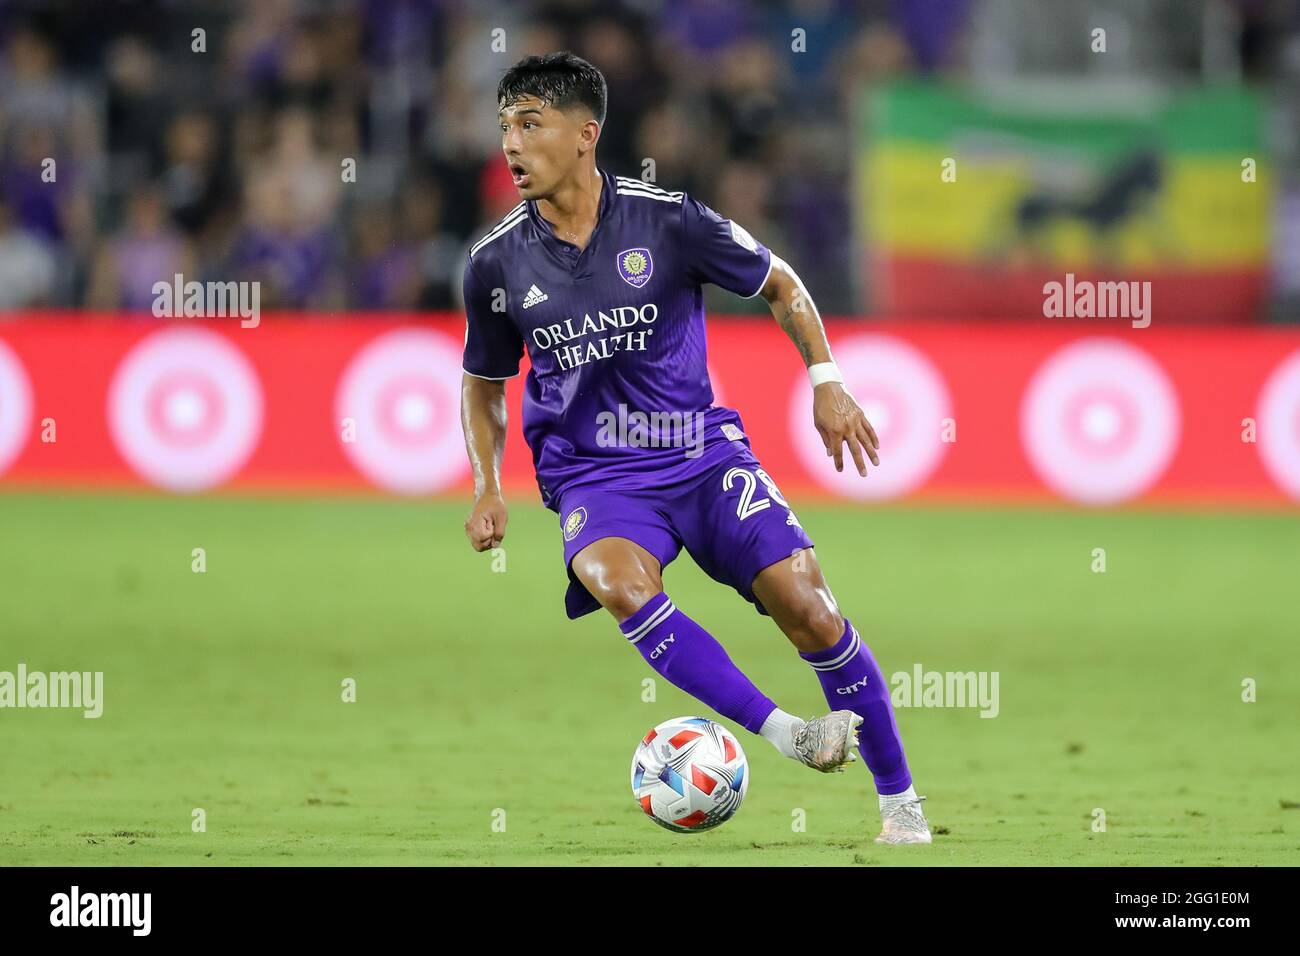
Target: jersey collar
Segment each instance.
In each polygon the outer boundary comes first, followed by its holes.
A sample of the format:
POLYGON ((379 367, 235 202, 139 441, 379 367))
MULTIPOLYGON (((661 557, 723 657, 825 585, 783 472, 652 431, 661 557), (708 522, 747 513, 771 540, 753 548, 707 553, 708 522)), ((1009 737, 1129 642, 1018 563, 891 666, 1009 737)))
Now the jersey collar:
MULTIPOLYGON (((526 206, 528 215, 539 236, 550 250, 571 261, 577 259, 580 253, 573 244, 559 239, 555 234, 551 224, 540 215, 536 201, 528 200, 526 206)), ((590 249, 596 234, 614 206, 617 187, 616 179, 605 170, 597 168, 603 182, 598 208, 598 217, 586 249, 590 249)))

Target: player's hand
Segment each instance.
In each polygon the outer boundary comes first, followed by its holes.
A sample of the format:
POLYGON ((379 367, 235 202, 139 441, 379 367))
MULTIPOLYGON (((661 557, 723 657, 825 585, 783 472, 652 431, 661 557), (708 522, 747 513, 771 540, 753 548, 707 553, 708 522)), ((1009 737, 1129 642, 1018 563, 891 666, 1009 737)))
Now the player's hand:
POLYGON ((833 456, 837 472, 843 472, 843 447, 846 442, 860 475, 866 477, 867 471, 864 455, 875 466, 879 465, 878 449, 880 444, 875 430, 851 395, 837 382, 825 382, 815 387, 813 409, 814 423, 825 444, 827 455, 833 456))
POLYGON ((498 494, 485 494, 477 499, 471 512, 465 523, 465 532, 471 544, 476 551, 483 552, 500 546, 504 536, 508 518, 508 512, 503 498, 498 494))

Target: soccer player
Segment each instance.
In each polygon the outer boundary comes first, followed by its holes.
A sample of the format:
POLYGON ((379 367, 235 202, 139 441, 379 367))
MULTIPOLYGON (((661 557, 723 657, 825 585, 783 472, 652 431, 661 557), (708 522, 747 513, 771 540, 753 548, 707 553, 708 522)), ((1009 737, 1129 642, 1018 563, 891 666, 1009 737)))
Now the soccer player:
POLYGON ((461 420, 475 480, 475 501, 464 530, 476 551, 496 548, 505 536, 508 515, 499 482, 506 424, 505 380, 516 376, 525 346, 532 364, 524 385, 523 422, 543 503, 559 515, 569 580, 565 606, 570 619, 605 607, 630 643, 661 676, 732 721, 770 741, 782 754, 822 772, 842 770, 857 745, 876 785, 883 824, 877 843, 931 843, 930 832, 912 783, 883 674, 856 628, 841 615, 813 552, 813 543, 753 453, 738 412, 715 404, 707 369, 701 284, 711 282, 746 298, 761 294, 809 367, 814 423, 838 471, 843 469, 846 445, 859 474, 879 463, 875 431, 844 387, 812 299, 793 270, 741 227, 688 196, 635 179, 613 176, 596 166, 595 151, 606 114, 607 86, 597 67, 567 52, 523 59, 506 72, 497 87, 503 152, 522 202, 471 247, 463 278, 467 320, 461 420), (712 578, 731 586, 773 620, 816 674, 832 712, 807 721, 781 710, 738 669, 718 642, 665 594, 660 574, 683 547, 712 578))

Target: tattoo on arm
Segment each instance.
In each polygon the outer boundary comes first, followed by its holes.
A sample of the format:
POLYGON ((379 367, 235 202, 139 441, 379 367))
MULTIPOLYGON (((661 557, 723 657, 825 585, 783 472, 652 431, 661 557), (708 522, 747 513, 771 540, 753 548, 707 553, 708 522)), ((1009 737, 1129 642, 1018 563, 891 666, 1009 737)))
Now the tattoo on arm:
POLYGON ((774 265, 771 278, 763 293, 780 327, 797 348, 807 367, 822 361, 831 361, 831 355, 824 327, 816 307, 798 277, 785 263, 774 256, 774 265))
POLYGON ((784 310, 777 322, 785 333, 798 348, 806 366, 811 365, 813 360, 812 348, 795 319, 795 315, 799 311, 792 306, 784 310))

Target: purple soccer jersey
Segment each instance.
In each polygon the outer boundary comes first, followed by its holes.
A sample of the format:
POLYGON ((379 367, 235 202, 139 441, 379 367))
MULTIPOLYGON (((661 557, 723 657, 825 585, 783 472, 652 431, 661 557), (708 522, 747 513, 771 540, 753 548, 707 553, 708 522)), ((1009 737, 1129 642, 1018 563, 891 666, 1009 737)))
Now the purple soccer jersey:
POLYGON ((771 253, 739 226, 683 194, 603 173, 598 222, 584 251, 558 239, 531 202, 522 203, 472 248, 465 274, 467 328, 464 368, 471 375, 498 380, 515 376, 525 346, 532 361, 523 401, 524 435, 532 451, 543 504, 560 514, 570 581, 565 610, 574 618, 599 607, 570 569, 572 558, 591 542, 610 535, 634 540, 666 567, 684 547, 710 576, 731 585, 765 614, 751 587, 759 570, 813 544, 751 451, 737 412, 714 404, 707 366, 701 283, 711 282, 747 298, 760 292, 771 269, 771 253))
POLYGON ((525 346, 531 361, 523 398, 523 433, 532 452, 543 503, 557 511, 559 497, 573 485, 598 483, 607 488, 661 487, 716 464, 729 454, 742 426, 734 410, 715 406, 707 369, 702 284, 709 281, 746 298, 759 294, 772 266, 770 252, 740 227, 684 194, 603 172, 598 221, 585 250, 558 239, 532 201, 521 203, 472 248, 463 278, 467 321, 463 369, 474 376, 499 380, 517 375, 525 346))

